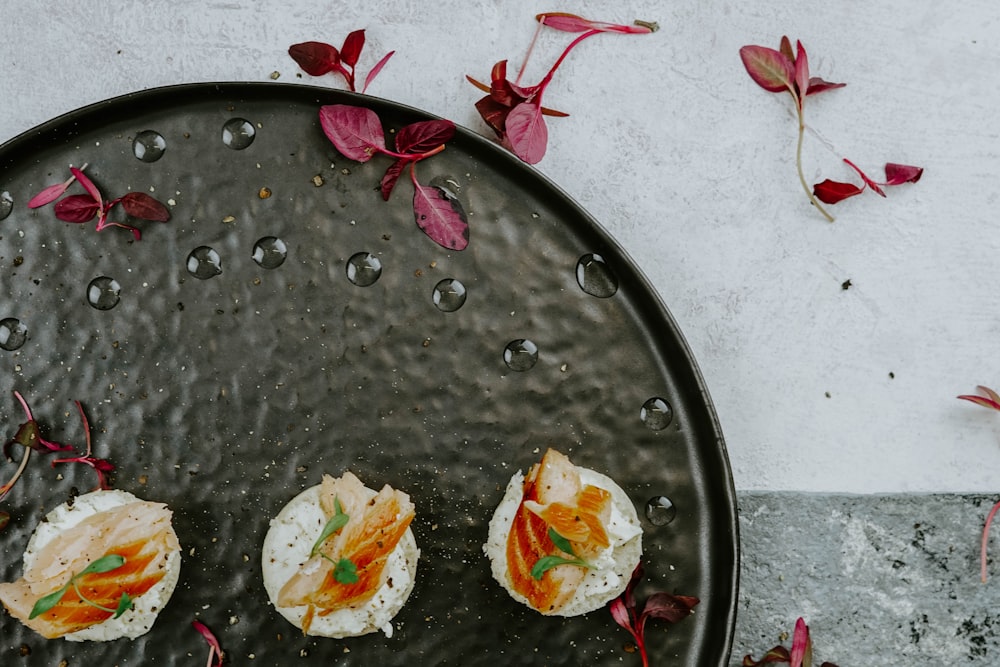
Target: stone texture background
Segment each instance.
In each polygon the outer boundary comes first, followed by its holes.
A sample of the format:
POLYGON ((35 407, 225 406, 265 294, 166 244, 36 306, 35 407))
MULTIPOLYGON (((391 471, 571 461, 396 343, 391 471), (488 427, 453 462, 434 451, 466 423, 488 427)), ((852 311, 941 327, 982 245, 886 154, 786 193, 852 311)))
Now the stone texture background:
MULTIPOLYGON (((492 63, 505 57, 519 65, 539 11, 562 10, 625 23, 637 18, 659 22, 660 32, 640 37, 597 36, 573 52, 546 95, 546 104, 573 114, 550 122, 550 151, 538 167, 602 221, 650 278, 684 331, 707 380, 724 429, 741 503, 744 563, 739 628, 733 664, 746 652, 761 653, 804 614, 813 626, 818 657, 849 665, 995 664, 1000 623, 991 610, 1000 581, 978 584, 978 534, 992 498, 1000 489, 1000 418, 954 398, 981 383, 1000 385, 998 295, 993 278, 1000 244, 995 213, 1000 145, 1000 13, 989 0, 943 3, 729 1, 495 2, 380 0, 352 3, 260 0, 72 3, 38 0, 5 5, 0 27, 0 142, 73 108, 135 90, 183 82, 241 80, 341 85, 332 78, 300 78, 285 49, 294 42, 314 39, 338 43, 350 29, 367 28, 369 41, 362 70, 390 48, 398 52, 369 91, 485 131, 472 106, 478 95, 463 76, 487 77, 492 63), (810 209, 794 175, 795 126, 788 99, 761 91, 747 78, 736 54, 744 43, 775 45, 783 33, 805 42, 814 74, 849 86, 809 100, 804 158, 807 178, 849 180, 844 155, 876 175, 886 160, 925 166, 921 183, 894 189, 886 200, 867 194, 834 207, 839 220, 831 225, 810 209)), ((565 35, 544 35, 526 76, 537 81, 565 42, 565 35)))

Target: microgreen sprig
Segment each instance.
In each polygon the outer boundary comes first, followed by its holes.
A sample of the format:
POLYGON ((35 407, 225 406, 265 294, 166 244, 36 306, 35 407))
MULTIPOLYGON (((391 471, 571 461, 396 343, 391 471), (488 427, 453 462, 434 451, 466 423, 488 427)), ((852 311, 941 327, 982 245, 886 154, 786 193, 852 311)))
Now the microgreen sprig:
POLYGON ((25 470, 32 450, 47 453, 57 451, 72 451, 72 446, 62 444, 45 439, 41 435, 40 429, 27 403, 20 393, 15 390, 13 394, 20 404, 27 418, 27 422, 21 424, 13 439, 4 444, 3 451, 5 458, 12 459, 11 452, 12 446, 16 444, 22 446, 24 450, 18 469, 9 480, 0 487, 0 501, 8 494, 25 470))
POLYGON ((192 625, 199 634, 201 634, 210 648, 206 665, 206 667, 220 667, 223 665, 224 653, 218 640, 208 627, 203 623, 197 619, 192 621, 192 625))
POLYGON ((127 560, 122 556, 115 554, 109 554, 92 562, 83 570, 72 577, 62 588, 39 599, 34 605, 29 615, 30 620, 50 610, 58 604, 68 589, 72 588, 82 602, 103 611, 113 614, 113 618, 118 618, 132 607, 132 598, 128 595, 127 591, 123 592, 115 609, 103 606, 86 597, 80 589, 77 581, 88 574, 100 574, 110 572, 123 566, 127 560))
POLYGON ((586 568, 591 568, 594 566, 575 555, 571 542, 550 527, 548 530, 548 536, 559 550, 571 556, 573 558, 567 558, 557 555, 551 555, 545 556, 539 559, 532 568, 530 574, 536 580, 540 580, 546 571, 561 565, 573 565, 586 568))
MULTIPOLYGON (((754 660, 750 654, 746 655, 741 663, 743 667, 757 667, 761 665, 772 663, 789 663, 791 667, 812 667, 812 644, 808 627, 803 618, 799 617, 797 620, 794 632, 791 651, 779 644, 771 649, 759 660, 754 660)), ((833 662, 824 661, 819 667, 838 667, 833 662)))
POLYGON ((320 550, 323 544, 328 538, 347 524, 349 520, 349 516, 343 512, 343 509, 339 499, 335 497, 334 502, 335 513, 326 523, 320 535, 314 544, 310 552, 311 557, 316 555, 320 550))
MULTIPOLYGON (((336 73, 342 75, 351 91, 356 93, 355 68, 365 44, 365 32, 362 28, 348 34, 340 50, 327 43, 312 41, 292 45, 288 50, 289 54, 304 71, 312 76, 321 76, 328 73, 336 73)), ((368 86, 394 54, 394 51, 390 51, 378 61, 365 78, 361 92, 365 92, 368 86)))
MULTIPOLYGON (((987 516, 981 536, 980 555, 981 582, 986 583, 988 575, 987 569, 988 559, 987 551, 989 534, 993 520, 1000 509, 1000 500, 993 505, 987 516)), ((1000 411, 1000 394, 988 387, 980 385, 977 389, 981 395, 960 395, 956 398, 969 401, 992 410, 1000 411)))

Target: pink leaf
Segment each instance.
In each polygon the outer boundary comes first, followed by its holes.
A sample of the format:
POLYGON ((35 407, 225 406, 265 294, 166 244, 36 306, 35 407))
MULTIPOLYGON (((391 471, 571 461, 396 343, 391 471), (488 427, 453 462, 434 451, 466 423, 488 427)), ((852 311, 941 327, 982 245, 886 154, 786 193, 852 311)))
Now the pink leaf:
POLYGON ((513 152, 527 164, 536 164, 543 158, 546 151, 548 137, 546 125, 539 104, 526 102, 516 106, 508 115, 504 127, 507 139, 513 152))
POLYGON ((398 159, 388 167, 380 182, 380 191, 384 201, 388 201, 395 186, 404 168, 409 162, 408 160, 398 159))
POLYGON ((128 215, 145 220, 161 222, 169 221, 170 217, 170 212, 163 204, 151 196, 141 192, 129 192, 118 200, 128 215))
POLYGON ((740 55, 747 72, 758 85, 770 92, 791 91, 794 74, 794 68, 791 60, 784 54, 768 47, 749 45, 740 48, 740 55))
POLYGON ((340 52, 341 61, 350 67, 354 67, 357 63, 365 43, 365 31, 362 29, 353 31, 347 35, 340 52))
POLYGON ((780 41, 779 52, 787 58, 790 63, 794 65, 795 57, 790 40, 787 36, 783 35, 780 41))
POLYGON ((469 227, 459 203, 445 194, 442 190, 436 187, 421 185, 413 178, 414 192, 413 205, 416 222, 419 228, 436 243, 450 250, 463 250, 469 243, 469 227))
POLYGON ((800 41, 797 41, 797 56, 794 62, 794 67, 795 85, 798 91, 800 107, 804 98, 808 93, 808 88, 810 79, 807 53, 800 41))
POLYGON ((54 210, 57 218, 65 222, 78 223, 82 223, 90 221, 100 211, 100 205, 96 202, 88 195, 79 194, 67 196, 55 204, 54 210))
POLYGON ((48 204, 57 199, 67 190, 72 181, 72 179, 63 183, 54 184, 45 188, 29 200, 27 204, 28 208, 34 209, 48 204))
POLYGON ((193 620, 192 625, 202 636, 210 647, 209 660, 209 664, 215 667, 220 667, 223 663, 224 653, 219 642, 215 636, 205 624, 198 620, 193 620))
POLYGON ((320 108, 319 117, 324 132, 340 153, 346 157, 361 162, 367 162, 376 153, 385 151, 384 135, 380 120, 375 112, 366 108, 347 105, 328 105, 320 108))
POLYGON ((829 204, 835 204, 843 200, 861 193, 864 189, 851 183, 838 182, 827 179, 822 182, 814 186, 813 193, 821 202, 829 204))
POLYGON ((395 51, 390 51, 378 61, 374 67, 370 71, 366 77, 363 85, 362 92, 365 92, 372 80, 376 77, 386 64, 390 58, 394 55, 395 51))
POLYGON ((832 89, 845 87, 847 85, 843 83, 834 83, 826 81, 818 77, 811 77, 808 82, 808 86, 807 95, 813 95, 832 89))
POLYGON ((885 165, 886 181, 886 185, 897 185, 905 183, 915 183, 921 178, 924 168, 893 163, 888 163, 885 165))
POLYGON ((620 596, 611 601, 608 606, 610 612, 615 622, 623 628, 632 632, 632 620, 628 610, 625 605, 624 599, 620 596))
POLYGON ((871 179, 858 167, 848 159, 844 158, 844 162, 850 166, 861 177, 865 184, 878 194, 885 198, 886 195, 883 189, 875 182, 871 179))
POLYGON ((993 390, 983 386, 977 386, 978 390, 986 396, 970 395, 961 395, 956 398, 969 401, 984 407, 1000 411, 1000 397, 993 390))
POLYGON ((288 53, 305 72, 313 76, 319 76, 331 72, 339 65, 340 57, 336 48, 331 45, 321 42, 311 41, 293 45, 289 48, 288 53))
POLYGON ((802 667, 804 661, 808 658, 808 661, 811 665, 811 641, 809 635, 809 630, 803 618, 799 617, 797 620, 793 636, 793 641, 790 656, 790 667, 802 667))
POLYGON ((614 32, 626 34, 643 34, 653 32, 649 27, 640 25, 623 25, 589 20, 576 15, 558 12, 549 12, 536 15, 536 20, 546 26, 563 32, 576 33, 592 30, 603 32, 614 32))
POLYGON ((396 152, 403 153, 422 153, 434 149, 450 140, 455 134, 455 124, 449 120, 431 120, 416 122, 403 127, 396 133, 395 142, 396 152))
POLYGON ((70 167, 71 174, 76 178, 89 194, 94 201, 100 206, 103 206, 103 198, 99 190, 90 178, 85 175, 83 171, 74 167, 70 167))

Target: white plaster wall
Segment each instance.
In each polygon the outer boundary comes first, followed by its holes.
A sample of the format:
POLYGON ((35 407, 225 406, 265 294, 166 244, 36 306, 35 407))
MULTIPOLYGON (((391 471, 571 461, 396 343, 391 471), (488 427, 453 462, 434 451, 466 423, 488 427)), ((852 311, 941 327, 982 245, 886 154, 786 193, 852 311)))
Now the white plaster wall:
MULTIPOLYGON (((723 424, 738 489, 866 492, 1000 490, 1000 416, 954 398, 981 383, 1000 387, 1000 293, 996 268, 1000 239, 995 211, 1000 169, 1000 8, 992 0, 881 2, 866 0, 804 2, 703 0, 586 2, 364 0, 355 2, 200 0, 68 2, 5 2, 0 23, 0 142, 78 106, 144 88, 177 83, 228 80, 300 82, 340 86, 332 77, 299 79, 286 50, 291 43, 314 39, 338 44, 351 29, 366 27, 369 41, 362 69, 390 48, 398 52, 368 92, 433 112, 485 132, 472 106, 480 94, 463 80, 466 73, 485 80, 494 61, 506 58, 519 65, 539 11, 559 10, 628 23, 637 18, 659 22, 660 32, 642 37, 596 36, 572 54, 546 95, 546 104, 573 114, 549 123, 551 146, 539 168, 601 220, 647 274, 682 327, 703 372, 723 424), (814 73, 849 86, 809 99, 806 114, 812 129, 803 152, 807 178, 849 180, 843 155, 876 174, 887 160, 926 167, 921 183, 893 189, 886 200, 867 194, 832 207, 838 219, 830 225, 811 209, 797 181, 794 164, 795 126, 787 97, 765 93, 748 79, 737 53, 748 42, 776 46, 782 33, 804 41, 814 73)), ((550 34, 539 43, 528 78, 538 78, 566 38, 550 34)))

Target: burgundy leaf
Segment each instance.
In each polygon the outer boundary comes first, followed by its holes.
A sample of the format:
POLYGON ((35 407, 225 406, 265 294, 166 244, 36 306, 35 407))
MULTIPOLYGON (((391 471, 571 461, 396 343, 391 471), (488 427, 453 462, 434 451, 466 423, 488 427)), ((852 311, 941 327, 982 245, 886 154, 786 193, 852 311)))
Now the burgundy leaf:
POLYGON ((347 65, 353 68, 357 63, 365 43, 365 31, 362 29, 353 31, 347 35, 340 52, 341 61, 347 65))
POLYGON ((771 649, 759 660, 754 660, 750 655, 746 655, 743 659, 742 663, 742 667, 755 667, 770 663, 783 663, 790 662, 790 655, 788 650, 782 646, 776 646, 771 649))
POLYGON ((320 108, 319 117, 324 132, 340 153, 350 159, 360 162, 367 162, 376 153, 385 151, 384 135, 380 120, 375 112, 366 108, 347 105, 328 105, 320 108))
POLYGON ((808 89, 806 95, 813 95, 832 89, 845 87, 846 83, 835 83, 826 81, 818 77, 811 77, 808 82, 808 89))
POLYGON ((100 209, 100 205, 89 195, 69 195, 56 203, 54 209, 57 218, 66 222, 77 223, 82 223, 90 221, 97 214, 100 209))
POLYGON ((504 125, 508 116, 511 111, 510 107, 503 105, 495 100, 492 96, 485 96, 475 103, 475 108, 483 119, 490 128, 494 130, 498 138, 504 137, 504 125))
POLYGON ((166 206, 151 196, 141 192, 129 192, 118 200, 128 215, 140 219, 161 222, 169 221, 170 217, 170 213, 166 206))
POLYGON ((863 192, 863 188, 857 186, 851 183, 838 182, 827 179, 822 182, 814 185, 813 193, 821 202, 829 204, 834 204, 863 192))
POLYGON ((414 191, 413 205, 416 222, 419 228, 436 243, 450 250, 463 250, 469 243, 469 227, 459 202, 449 197, 439 188, 432 186, 423 186, 413 179, 414 191))
POLYGON ((73 179, 71 179, 63 183, 51 185, 45 188, 29 200, 27 204, 28 208, 34 209, 45 205, 57 199, 67 190, 73 179))
POLYGON ((455 124, 449 120, 432 120, 412 123, 403 127, 396 133, 395 141, 396 153, 423 153, 438 147, 451 139, 455 132, 455 124))
POLYGON ((395 51, 390 51, 378 61, 374 67, 370 71, 366 77, 362 88, 362 92, 365 92, 372 80, 376 77, 386 64, 390 58, 394 55, 395 51))
POLYGON ((518 105, 508 114, 504 127, 506 136, 513 152, 527 164, 536 164, 543 158, 546 151, 548 137, 546 125, 539 104, 526 102, 518 105))
POLYGON ((92 180, 83 173, 83 171, 74 167, 69 167, 72 174, 80 183, 99 206, 103 207, 103 198, 99 190, 92 180))
POLYGON ((770 92, 779 92, 791 90, 794 73, 794 67, 791 59, 785 54, 770 48, 761 46, 748 45, 740 48, 740 55, 747 72, 758 85, 770 92))
POLYGON ((779 52, 787 58, 790 63, 794 64, 795 58, 790 39, 786 36, 783 35, 780 41, 779 48, 779 52))
POLYGON ((320 76, 336 69, 340 61, 340 56, 336 48, 329 44, 312 41, 292 45, 287 52, 305 72, 313 76, 320 76))
POLYGON ((515 95, 509 82, 506 77, 506 72, 507 60, 496 62, 491 71, 491 78, 490 95, 497 103, 507 107, 512 107, 515 103, 515 95))
POLYGON ((693 608, 699 603, 699 598, 675 595, 664 592, 658 592, 650 595, 647 599, 642 612, 643 617, 655 618, 663 620, 669 623, 677 623, 689 616, 693 608))
POLYGON ((886 197, 886 194, 879 184, 875 182, 870 178, 858 167, 848 159, 844 158, 844 162, 850 166, 863 180, 865 184, 882 197, 886 197))
POLYGON ((809 74, 809 67, 807 54, 801 42, 797 40, 797 56, 794 62, 794 70, 795 86, 798 91, 799 100, 800 107, 804 98, 808 93, 808 88, 810 79, 809 74))
POLYGON ((626 34, 643 34, 653 32, 649 27, 641 25, 634 25, 630 26, 589 20, 576 15, 558 12, 549 12, 536 15, 536 20, 548 27, 565 32, 576 33, 594 30, 601 32, 614 32, 626 34))
POLYGON ((893 163, 888 163, 885 165, 886 181, 886 185, 897 185, 905 183, 915 183, 921 178, 924 168, 893 163))
POLYGON ((0 511, 0 531, 2 531, 8 524, 10 520, 10 514, 4 511, 0 511))
POLYGON ((393 190, 404 168, 411 161, 402 159, 397 159, 387 169, 380 182, 380 189, 383 200, 388 201, 393 190))

